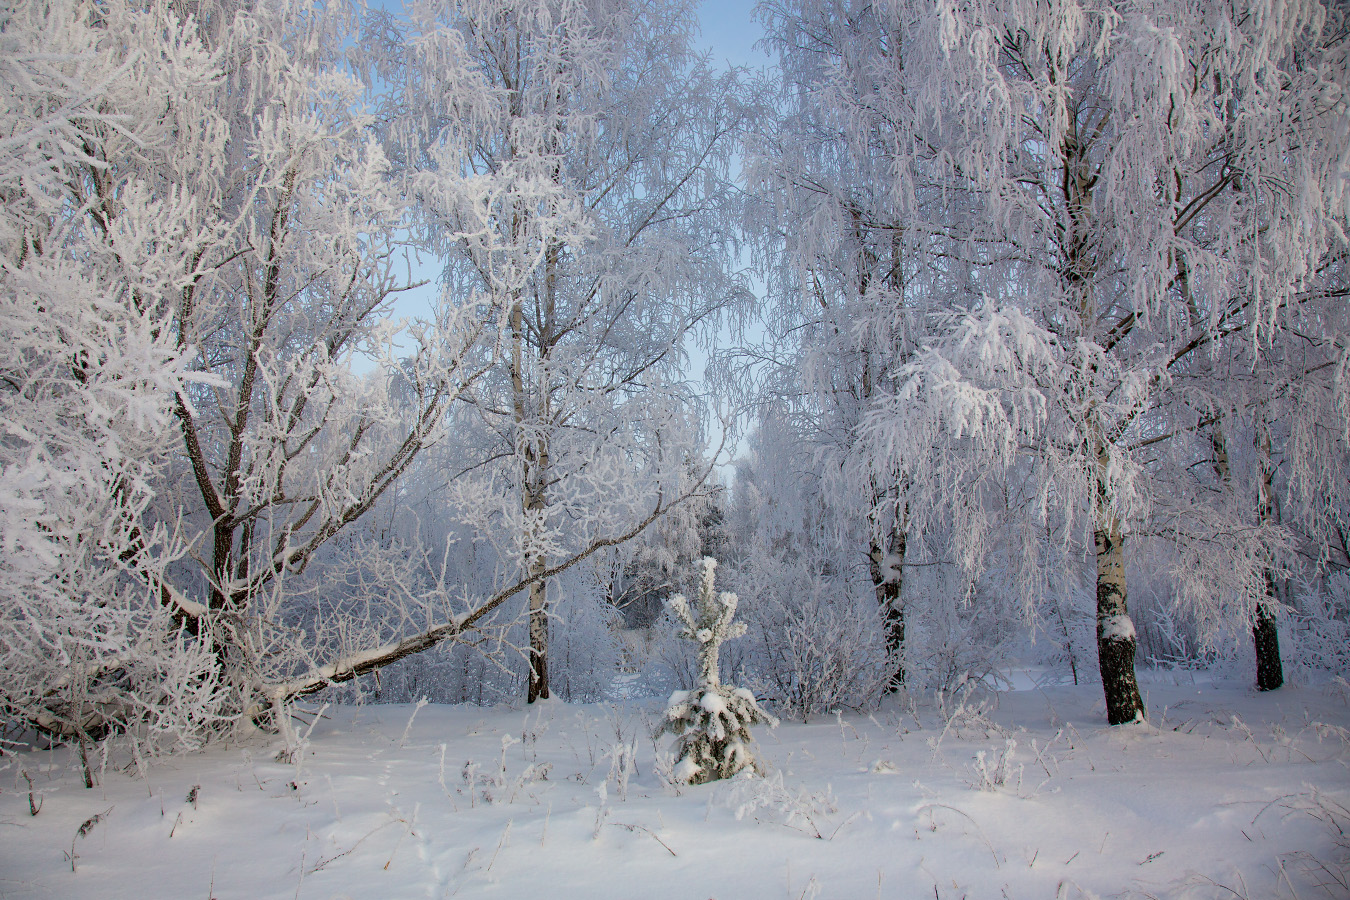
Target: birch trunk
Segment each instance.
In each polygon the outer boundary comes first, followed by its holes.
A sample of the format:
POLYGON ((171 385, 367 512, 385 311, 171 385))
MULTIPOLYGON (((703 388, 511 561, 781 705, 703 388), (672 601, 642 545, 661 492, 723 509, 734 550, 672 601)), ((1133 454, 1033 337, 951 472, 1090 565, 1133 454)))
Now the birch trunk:
MULTIPOLYGON (((1094 452, 1093 493, 1094 540, 1096 560, 1097 646, 1108 724, 1115 725, 1145 720, 1146 716, 1135 673, 1136 631, 1128 613, 1124 525, 1113 501, 1109 429, 1092 412, 1087 423, 1090 446, 1094 452)), ((1076 297, 1081 333, 1092 336, 1098 327, 1099 310, 1093 281, 1098 267, 1094 246, 1095 222, 1093 196, 1098 177, 1089 153, 1091 138, 1078 132, 1081 112, 1075 104, 1061 148, 1063 167, 1063 202, 1069 225, 1062 238, 1061 250, 1065 263, 1062 274, 1071 296, 1076 297)))
POLYGON ((546 599, 547 580, 542 575, 547 569, 547 559, 542 554, 535 557, 529 568, 529 576, 538 579, 532 583, 529 592, 529 623, 530 645, 529 657, 530 667, 527 694, 527 703, 550 698, 547 661, 548 643, 548 613, 546 599))
POLYGON ((902 602, 903 564, 907 543, 908 506, 894 524, 884 542, 874 537, 869 544, 870 575, 879 606, 883 612, 886 637, 886 650, 896 667, 887 686, 888 691, 893 692, 902 689, 905 683, 904 655, 906 622, 902 602))
POLYGON ((1098 451, 1097 500, 1094 540, 1096 555, 1097 640, 1100 672, 1109 724, 1116 725, 1145 720, 1146 715, 1135 672, 1136 638, 1134 626, 1128 614, 1125 563, 1125 535, 1121 522, 1109 504, 1109 488, 1107 480, 1107 451, 1102 447, 1098 451))
POLYGON ((1136 640, 1132 623, 1127 613, 1127 598, 1124 561, 1124 536, 1115 521, 1101 524, 1094 532, 1097 570, 1097 638, 1100 669, 1109 724, 1114 725, 1145 720, 1145 713, 1135 673, 1136 640))
POLYGON ((526 703, 549 698, 548 663, 549 628, 547 596, 549 558, 544 546, 547 523, 547 489, 550 477, 550 437, 553 425, 548 363, 555 345, 556 293, 562 247, 557 241, 549 241, 544 255, 544 276, 539 306, 534 313, 535 342, 530 344, 529 351, 537 356, 535 397, 528 396, 524 371, 526 346, 523 304, 516 304, 512 325, 514 335, 513 380, 516 419, 522 466, 525 571, 533 580, 528 592, 529 669, 526 703))
POLYGON ((534 578, 528 590, 529 670, 527 692, 527 703, 549 698, 547 667, 548 634, 547 581, 541 575, 548 570, 548 558, 542 547, 545 525, 548 454, 541 429, 531 427, 535 414, 526 390, 524 318, 522 301, 518 300, 513 305, 511 315, 512 341, 511 374, 517 451, 520 455, 522 528, 521 540, 523 569, 528 577, 534 578))

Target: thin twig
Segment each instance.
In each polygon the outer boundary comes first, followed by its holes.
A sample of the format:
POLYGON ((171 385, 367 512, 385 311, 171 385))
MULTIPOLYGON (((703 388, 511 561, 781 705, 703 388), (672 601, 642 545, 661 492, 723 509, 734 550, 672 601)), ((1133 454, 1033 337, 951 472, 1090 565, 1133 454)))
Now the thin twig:
POLYGON ((650 836, 669 852, 672 857, 677 857, 677 853, 647 826, 639 824, 635 824, 612 822, 608 824, 627 829, 631 832, 642 831, 650 836))

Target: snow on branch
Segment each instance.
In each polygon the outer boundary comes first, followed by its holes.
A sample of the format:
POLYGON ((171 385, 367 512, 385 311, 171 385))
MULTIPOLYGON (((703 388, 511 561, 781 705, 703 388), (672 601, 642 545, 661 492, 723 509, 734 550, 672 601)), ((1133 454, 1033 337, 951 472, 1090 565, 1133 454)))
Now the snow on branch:
POLYGON ((735 593, 715 591, 716 560, 706 556, 702 561, 703 573, 696 607, 692 608, 682 593, 670 598, 670 608, 681 623, 678 635, 699 645, 700 684, 694 691, 676 691, 670 698, 660 732, 678 735, 673 776, 678 783, 699 784, 730 777, 747 768, 759 769, 748 726, 759 724, 778 725, 778 720, 763 710, 749 690, 721 684, 718 669, 719 645, 746 633, 746 624, 732 621, 739 601, 735 593))

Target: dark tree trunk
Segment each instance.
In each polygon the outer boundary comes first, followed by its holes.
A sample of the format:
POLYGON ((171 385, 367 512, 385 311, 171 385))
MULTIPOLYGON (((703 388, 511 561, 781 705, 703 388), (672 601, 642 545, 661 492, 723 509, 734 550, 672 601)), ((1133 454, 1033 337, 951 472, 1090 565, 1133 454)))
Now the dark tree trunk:
POLYGON ((887 651, 895 661, 896 667, 887 686, 887 692, 894 692, 903 688, 905 683, 905 670, 903 660, 903 653, 905 642, 905 626, 904 609, 899 605, 898 591, 897 596, 892 604, 885 607, 885 618, 887 645, 887 651))
MULTIPOLYGON (((1257 688, 1261 691, 1268 691, 1280 688, 1284 681, 1276 620, 1269 605, 1265 601, 1257 604, 1252 626, 1257 666, 1257 688)), ((1275 584, 1273 578, 1267 573, 1267 595, 1273 599, 1275 593, 1275 584)))
POLYGON ((1100 670, 1109 725, 1117 725, 1146 720, 1146 716, 1135 672, 1136 639, 1127 612, 1123 536, 1117 528, 1107 525, 1094 531, 1097 561, 1097 638, 1100 670))
POLYGON ((545 561, 540 557, 532 564, 530 574, 538 579, 531 586, 529 592, 529 626, 530 644, 529 659, 530 667, 527 694, 527 703, 533 703, 541 699, 549 699, 550 695, 548 675, 548 647, 549 627, 546 597, 546 580, 542 577, 546 567, 545 561))
POLYGON ((550 695, 548 682, 547 659, 546 655, 533 649, 530 652, 530 667, 527 697, 527 702, 532 703, 542 699, 549 699, 550 695))
POLYGON ((887 685, 887 692, 896 692, 905 686, 904 655, 906 622, 902 603, 903 561, 907 545, 908 506, 893 528, 886 546, 874 538, 870 543, 869 552, 870 573, 878 603, 883 612, 885 628, 887 655, 896 665, 887 685))
MULTIPOLYGON (((1265 573, 1265 598, 1257 603, 1253 621, 1253 635, 1257 669, 1257 687, 1261 692, 1280 688, 1284 682, 1279 647, 1277 624, 1273 611, 1278 603, 1275 575, 1268 561, 1265 573)), ((1259 523, 1263 526, 1272 525, 1277 520, 1273 487, 1274 466, 1272 460, 1270 435, 1263 417, 1258 422, 1256 445, 1260 454, 1261 478, 1258 484, 1257 510, 1259 523)))

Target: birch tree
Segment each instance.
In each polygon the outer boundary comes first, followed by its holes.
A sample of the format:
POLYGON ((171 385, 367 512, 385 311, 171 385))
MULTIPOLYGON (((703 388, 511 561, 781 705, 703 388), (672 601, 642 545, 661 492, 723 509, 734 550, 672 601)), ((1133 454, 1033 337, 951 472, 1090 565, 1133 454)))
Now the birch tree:
POLYGON ((175 407, 181 463, 173 490, 193 540, 192 563, 174 568, 176 612, 210 645, 235 695, 234 709, 250 715, 285 698, 279 684, 338 648, 336 633, 365 634, 364 624, 311 617, 324 631, 295 627, 323 598, 322 571, 307 571, 321 547, 366 512, 440 430, 447 405, 473 374, 462 365, 486 322, 473 308, 442 306, 437 322, 418 329, 411 350, 397 351, 384 321, 399 288, 392 259, 407 209, 395 192, 369 115, 361 111, 363 89, 339 56, 350 23, 341 7, 298 2, 241 7, 200 3, 187 18, 199 46, 215 57, 217 75, 207 96, 183 113, 213 129, 212 139, 190 158, 170 152, 147 161, 156 178, 192 201, 215 235, 193 258, 194 269, 175 299, 171 325, 178 347, 200 347, 200 370, 213 384, 182 397, 175 407), (374 361, 374 372, 358 376, 349 363, 358 352, 374 361))
POLYGON ((83 759, 88 744, 119 728, 151 751, 168 742, 193 746, 221 717, 221 696, 213 662, 161 602, 166 567, 188 549, 173 520, 157 520, 151 506, 164 467, 172 406, 200 378, 192 373, 196 348, 176 342, 171 328, 173 300, 194 274, 195 255, 217 236, 212 224, 199 221, 194 198, 168 190, 135 163, 150 154, 199 150, 205 136, 171 114, 171 100, 197 102, 211 90, 215 62, 163 8, 111 3, 20 4, 0 14, 0 104, 0 333, 8 349, 0 368, 0 713, 1 717, 77 743, 83 759))
POLYGON ((1181 605, 1209 631, 1219 631, 1225 622, 1249 620, 1256 663, 1256 686, 1261 690, 1277 689, 1285 680, 1278 625, 1293 612, 1295 585, 1310 585, 1348 565, 1345 547, 1347 444, 1338 371, 1346 334, 1350 332, 1345 310, 1344 247, 1329 253, 1318 266, 1319 277, 1284 314, 1280 328, 1256 346, 1243 340, 1225 342, 1220 353, 1204 360, 1200 371, 1179 373, 1180 378, 1209 378, 1217 367, 1225 372, 1223 395, 1209 398, 1208 425, 1192 439, 1189 453, 1210 463, 1191 466, 1193 489, 1179 484, 1177 493, 1194 502, 1194 512, 1184 526, 1218 558, 1214 572, 1193 563, 1191 553, 1179 567, 1178 588, 1181 605), (1235 541, 1230 535, 1251 535, 1235 541))
POLYGON ((548 697, 548 579, 598 548, 629 540, 689 492, 687 460, 696 455, 699 428, 681 370, 685 338, 738 289, 727 273, 726 166, 737 115, 732 80, 715 78, 689 51, 694 12, 688 4, 519 0, 478 0, 456 6, 417 4, 410 10, 409 58, 383 68, 383 78, 400 86, 390 104, 391 139, 417 193, 424 237, 447 260, 444 282, 500 308, 501 359, 469 395, 483 454, 459 490, 483 490, 482 529, 511 535, 519 578, 528 579, 529 701, 548 697), (479 200, 462 202, 464 184, 484 187, 479 200))
MULTIPOLYGON (((912 535, 926 531, 923 519, 943 519, 945 508, 923 499, 921 478, 894 459, 882 464, 860 441, 865 411, 895 392, 896 374, 927 340, 933 312, 964 286, 963 260, 941 252, 942 231, 918 226, 941 192, 914 149, 932 146, 916 103, 925 53, 906 21, 890 15, 884 5, 808 1, 766 4, 767 43, 779 51, 778 107, 753 144, 748 173, 766 199, 768 238, 763 259, 775 308, 770 328, 788 344, 778 394, 802 391, 796 405, 822 472, 823 497, 838 516, 846 559, 860 543, 897 669, 893 688, 903 682, 906 626, 904 572, 912 535)), ((966 198, 946 198, 955 210, 966 198)))
POLYGON ((952 314, 948 334, 907 367, 895 398, 872 408, 865 429, 879 465, 933 459, 929 447, 959 439, 987 466, 1030 460, 1041 488, 1032 510, 1080 513, 1096 550, 1098 652, 1108 719, 1114 725, 1145 716, 1134 672, 1135 636, 1127 605, 1126 547, 1178 470, 1161 450, 1176 438, 1207 427, 1212 415, 1200 391, 1222 396, 1225 383, 1177 376, 1229 340, 1246 340, 1259 351, 1318 290, 1319 263, 1345 239, 1344 31, 1319 3, 1183 6, 1094 3, 889 4, 888 13, 936 51, 918 67, 916 128, 946 135, 941 145, 915 143, 912 159, 940 174, 950 193, 981 200, 979 216, 948 214, 934 225, 952 237, 951 251, 975 265, 970 312, 952 314))
MULTIPOLYGON (((87 715, 20 707, 21 716, 93 736, 119 726, 126 698, 207 728, 255 717, 348 671, 343 659, 367 659, 378 630, 367 620, 322 615, 324 573, 309 569, 322 547, 364 514, 442 430, 446 406, 476 373, 464 365, 491 314, 472 306, 443 306, 435 323, 415 329, 412 351, 398 350, 383 319, 398 288, 391 259, 407 210, 393 190, 370 117, 360 111, 362 89, 338 56, 349 21, 341 8, 291 2, 253 7, 114 3, 25 10, 12 29, 15 125, 6 143, 6 275, 20 355, 9 383, 15 420, 45 420, 44 432, 23 434, 25 464, 41 463, 47 498, 20 495, 23 514, 63 546, 44 551, 50 574, 29 579, 32 615, 42 621, 76 622, 61 610, 77 605, 89 634, 14 643, 15 652, 81 651, 73 679, 43 674, 26 696, 74 685, 87 715), (139 691, 135 673, 157 665, 152 639, 179 645, 173 692, 139 691), (50 56, 25 45, 44 25, 64 43, 50 56), (358 376, 349 364, 357 352, 373 360, 374 372, 358 376)), ((450 604, 442 589, 419 598, 423 624, 450 604)))
MULTIPOLYGON (((642 508, 555 565, 506 579, 485 596, 426 575, 419 549, 362 541, 354 529, 425 448, 446 432, 450 403, 491 366, 511 309, 501 291, 443 292, 431 322, 413 324, 403 337, 386 318, 401 288, 393 260, 411 221, 403 184, 394 182, 361 86, 341 56, 352 22, 344 8, 297 2, 238 7, 230 3, 51 5, 15 13, 4 32, 11 118, 4 145, 4 299, 19 352, 5 379, 6 577, 22 600, 6 610, 7 635, 8 653, 35 658, 5 682, 5 713, 68 734, 95 737, 126 722, 130 702, 185 744, 214 727, 266 716, 286 732, 288 700, 361 675, 471 631, 505 601, 590 554, 625 540, 697 489, 669 478, 637 497, 626 492, 599 515, 642 508), (354 566, 388 598, 384 604, 339 602, 354 566), (360 558, 329 569, 337 536, 360 558), (48 33, 59 40, 55 53, 34 49, 48 33), (41 664, 47 655, 76 678, 41 664)), ((591 457, 598 485, 615 484, 634 447, 663 462, 689 433, 667 390, 662 420, 631 414, 626 437, 591 457)), ((490 211, 504 183, 534 197, 532 175, 473 177, 469 146, 445 142, 444 171, 463 176, 434 183, 444 209, 490 211)), ((664 205, 640 207, 641 188, 624 195, 640 228, 624 233, 629 242, 708 212, 690 193, 721 138, 689 150, 692 160, 671 188, 664 205)), ((620 307, 638 309, 652 271, 669 272, 667 297, 692 290, 692 273, 702 258, 675 242, 639 252, 621 280, 620 307)), ((677 332, 666 330, 638 363, 606 357, 567 376, 600 381, 614 398, 628 398, 678 352, 677 332)), ((587 325, 636 341, 647 325, 615 315, 587 325)), ((441 238, 481 247, 490 230, 481 222, 441 238)), ((618 174, 664 172, 665 156, 646 169, 615 155, 618 174)), ((583 205, 565 198, 582 235, 595 230, 583 205)), ((481 87, 480 72, 466 64, 456 70, 460 85, 481 87)), ((608 431, 585 409, 575 413, 576 426, 608 431)), ((609 291, 608 270, 598 259, 590 277, 609 291)), ((521 279, 531 278, 542 257, 519 262, 521 279)), ((595 208, 620 194, 600 186, 595 208)), ((680 307, 683 328, 701 313, 680 307)), ((617 132, 605 152, 628 146, 617 132)))

